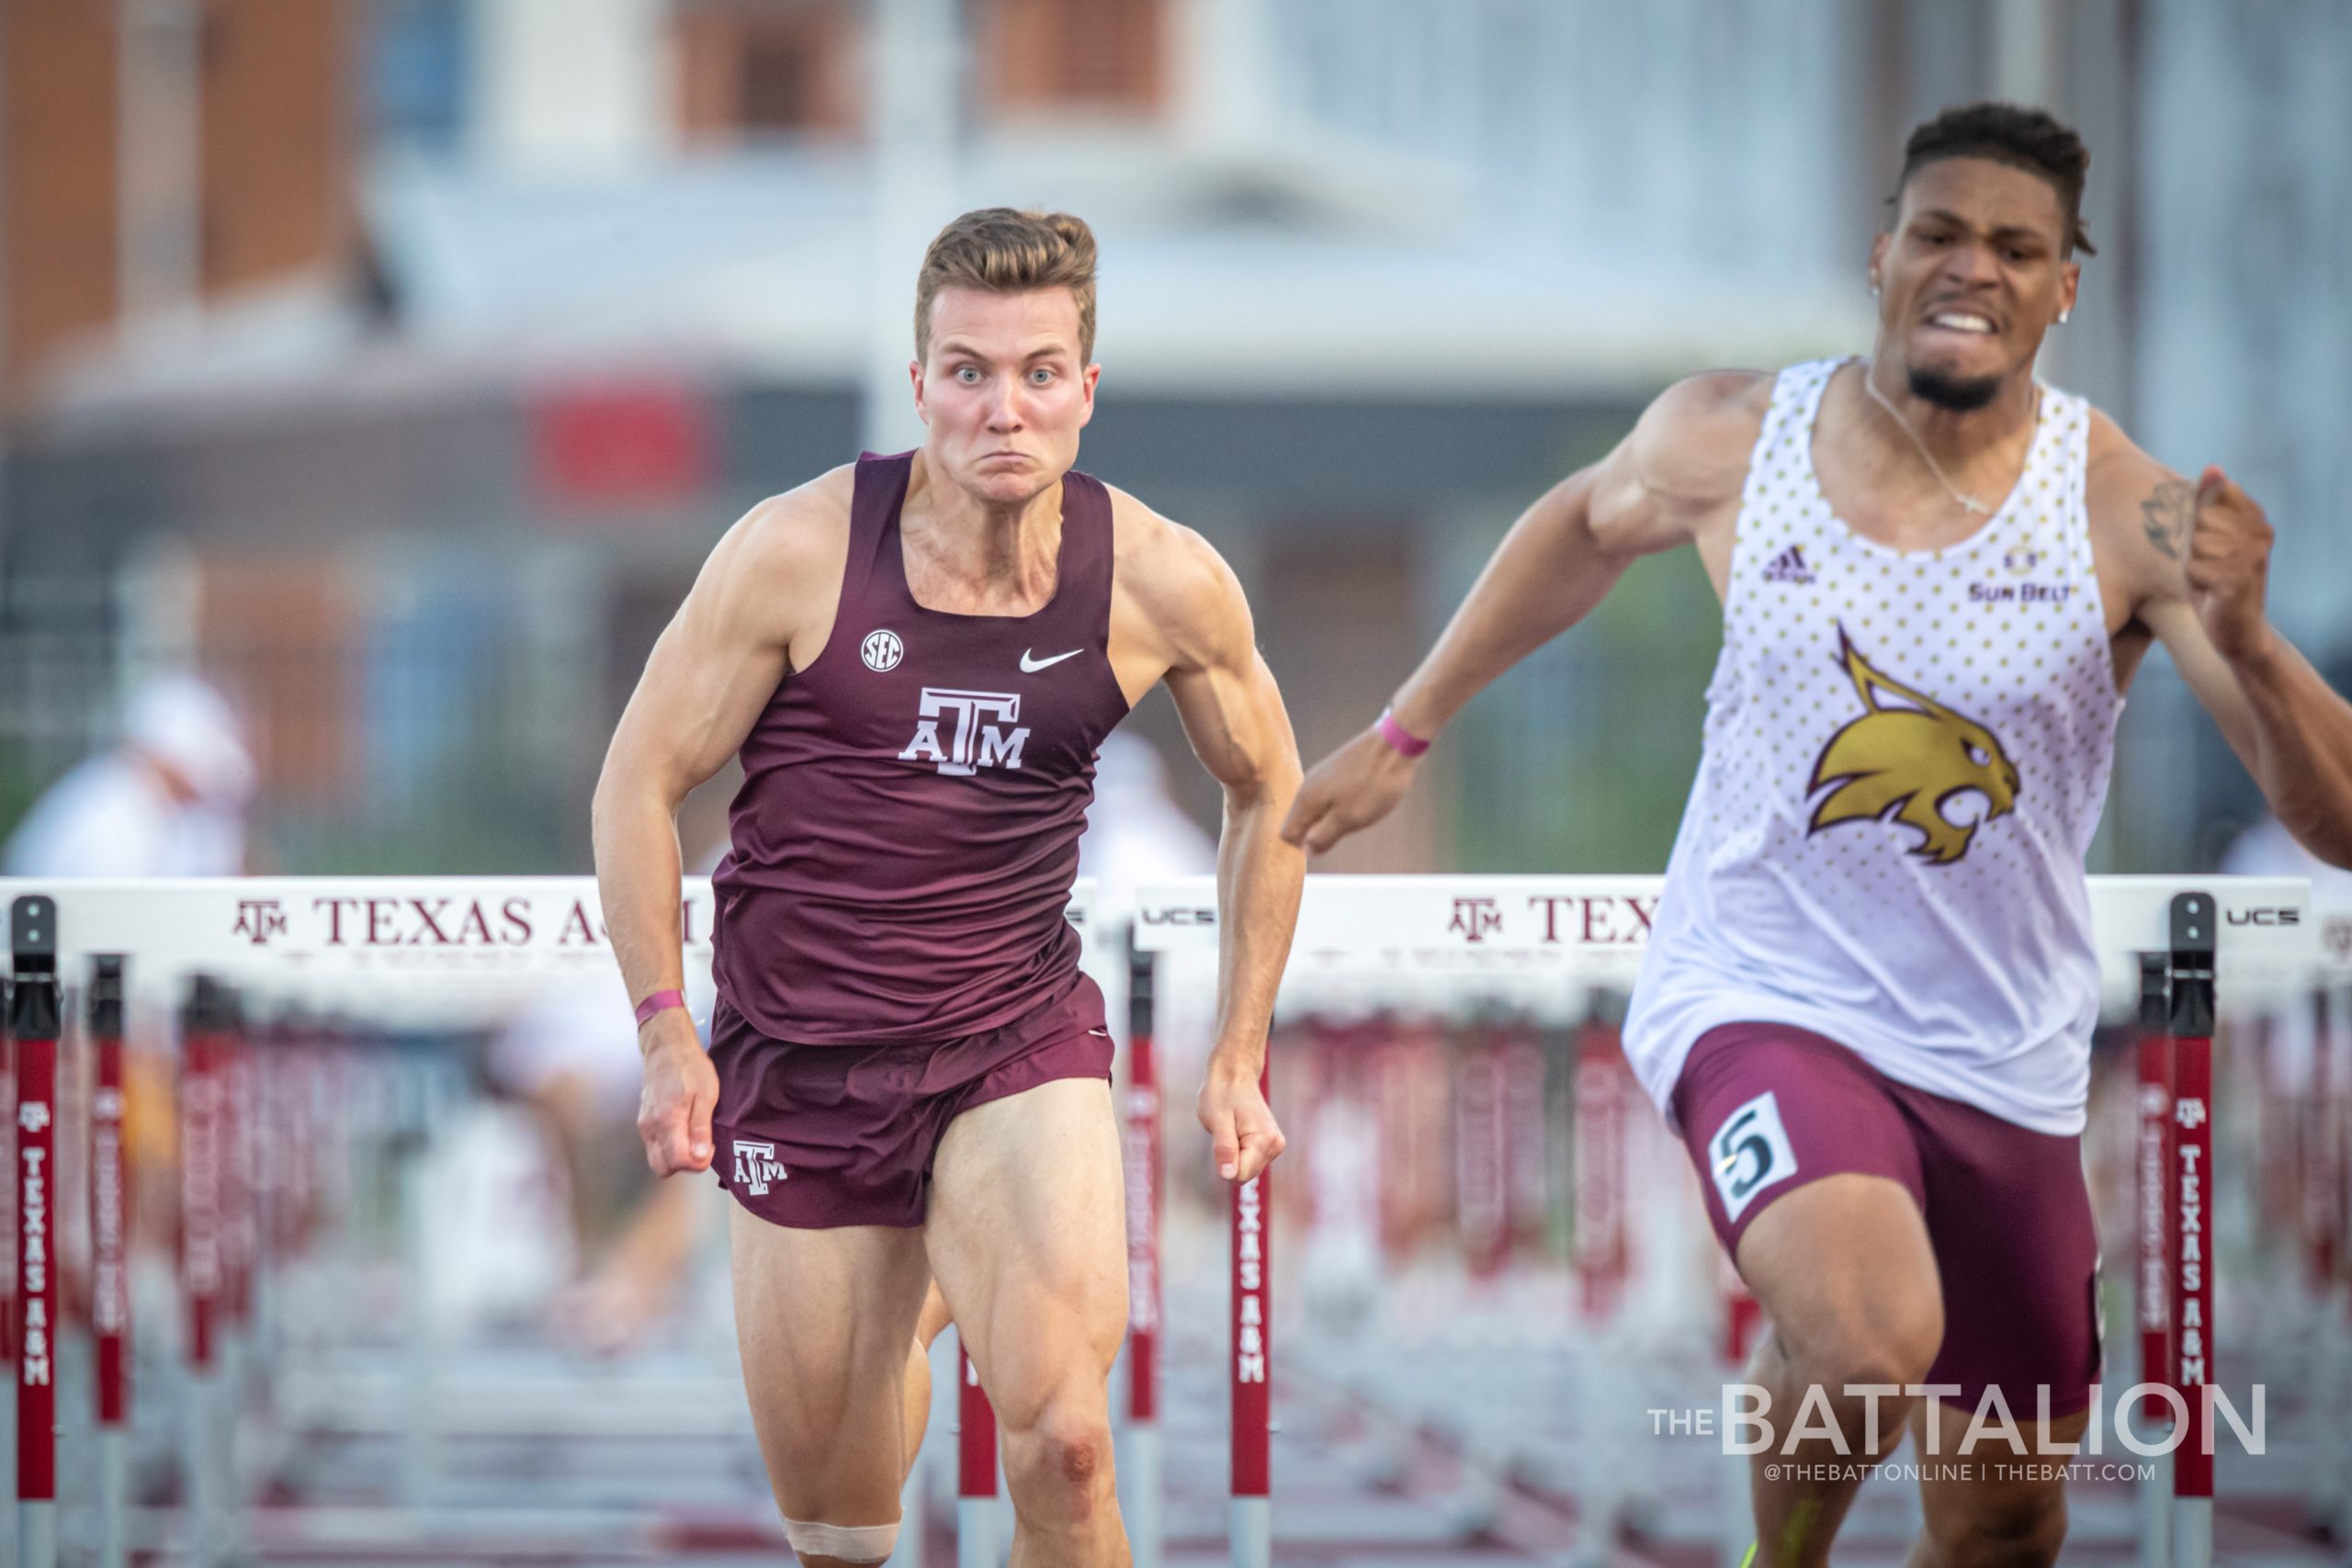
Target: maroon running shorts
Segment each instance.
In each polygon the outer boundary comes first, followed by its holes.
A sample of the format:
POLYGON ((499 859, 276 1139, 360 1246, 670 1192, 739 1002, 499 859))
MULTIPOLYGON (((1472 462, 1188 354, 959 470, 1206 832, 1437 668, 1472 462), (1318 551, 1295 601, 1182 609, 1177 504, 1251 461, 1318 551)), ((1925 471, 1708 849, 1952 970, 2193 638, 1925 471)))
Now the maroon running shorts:
POLYGON ((1946 1334, 1928 1382, 1959 1384, 1957 1403, 1973 1411, 1988 1384, 1997 1384, 2018 1420, 2033 1419, 2040 1387, 2047 1386, 2052 1416, 2085 1410, 2098 1372, 2098 1237, 2077 1137, 2037 1134, 1968 1105, 1890 1079, 1837 1042, 1790 1025, 1738 1022, 1711 1030, 1694 1044, 1677 1084, 1672 1102, 1718 1237, 1733 1257, 1747 1225, 1776 1199, 1826 1175, 1854 1172, 1887 1177, 1905 1188, 1924 1216, 1941 1281, 1946 1334))
POLYGON ((969 1108, 1068 1077, 1110 1078, 1113 1053, 1099 987, 1082 974, 1069 994, 1009 1024, 970 1037, 909 1044, 821 1046, 775 1041, 758 1032, 722 1000, 714 1010, 710 1054, 719 1079, 713 1167, 721 1183, 749 1213, 775 1224, 801 1229, 860 1225, 916 1226, 923 1222, 934 1154, 950 1122, 969 1108))

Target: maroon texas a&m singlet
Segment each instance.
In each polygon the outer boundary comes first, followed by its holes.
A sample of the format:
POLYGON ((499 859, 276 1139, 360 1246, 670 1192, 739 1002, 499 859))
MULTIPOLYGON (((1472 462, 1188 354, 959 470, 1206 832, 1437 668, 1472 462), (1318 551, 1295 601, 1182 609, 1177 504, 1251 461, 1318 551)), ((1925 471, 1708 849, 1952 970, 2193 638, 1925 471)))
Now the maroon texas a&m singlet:
POLYGON ((1074 471, 1065 476, 1057 584, 1048 604, 1030 616, 966 615, 916 604, 904 571, 899 521, 914 456, 863 457, 856 468, 849 547, 833 627, 819 657, 784 680, 741 748, 745 778, 730 809, 731 850, 717 870, 716 977, 721 999, 768 1038, 819 1046, 944 1041, 997 1028, 1062 998, 1079 982, 1080 939, 1065 918, 1100 743, 1128 710, 1106 654, 1114 560, 1111 499, 1099 480, 1074 471))

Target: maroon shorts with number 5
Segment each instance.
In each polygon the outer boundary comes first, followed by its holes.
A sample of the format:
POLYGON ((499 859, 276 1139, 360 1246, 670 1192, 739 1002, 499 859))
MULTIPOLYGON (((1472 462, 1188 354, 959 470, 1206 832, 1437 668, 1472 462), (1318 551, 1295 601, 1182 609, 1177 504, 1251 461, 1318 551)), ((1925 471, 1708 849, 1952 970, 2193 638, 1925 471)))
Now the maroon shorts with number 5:
POLYGON ((2037 1134, 1968 1105, 1890 1079, 1833 1040, 1784 1024, 1742 1023, 1712 1029, 1692 1046, 1672 1100, 1717 1236, 1734 1258, 1747 1227, 1777 1199, 1826 1175, 1855 1172, 1884 1177, 1904 1186, 1924 1217, 1940 1278, 1945 1320, 1943 1345, 1927 1382, 1958 1384, 1956 1402, 1973 1411, 1988 1384, 1996 1384, 2019 1422, 2034 1419, 2042 1386, 2053 1417, 2085 1410, 2098 1373, 2098 1238, 2077 1137, 2037 1134))
POLYGON ((1082 974, 1064 996, 999 1029, 947 1041, 867 1046, 820 1046, 776 1041, 761 1034, 722 1000, 714 1012, 710 1053, 721 1084, 714 1124, 714 1168, 720 1182, 748 1212, 776 1224, 807 1229, 857 1225, 916 1226, 924 1220, 933 1157, 949 1123, 966 1110, 1064 1077, 1110 1077, 1113 1054, 1099 987, 1082 974))

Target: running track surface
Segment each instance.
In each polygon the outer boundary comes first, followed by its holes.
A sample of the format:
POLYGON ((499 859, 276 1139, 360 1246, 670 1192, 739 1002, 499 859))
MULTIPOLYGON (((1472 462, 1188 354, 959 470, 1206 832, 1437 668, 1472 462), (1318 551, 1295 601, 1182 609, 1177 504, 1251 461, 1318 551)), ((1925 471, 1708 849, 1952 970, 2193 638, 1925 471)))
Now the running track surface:
MULTIPOLYGON (((346 1346, 279 1380, 276 1419, 249 1432, 245 1460, 262 1500, 243 1524, 250 1560, 292 1565, 683 1563, 706 1568, 786 1560, 727 1338, 707 1317, 663 1347, 618 1362, 586 1361, 525 1337, 444 1351, 431 1396, 440 1432, 416 1507, 401 1500, 418 1452, 401 1434, 413 1397, 397 1346, 346 1346)), ((1394 1568, 1481 1563, 1604 1563, 1703 1568, 1714 1563, 1726 1466, 1712 1439, 1653 1438, 1637 1402, 1698 1404, 1715 1399, 1716 1368, 1610 1365, 1615 1358, 1562 1350, 1557 1333, 1551 1347, 1502 1340, 1403 1347, 1365 1337, 1341 1347, 1277 1343, 1276 1562, 1286 1564, 1394 1568), (1602 1533, 1590 1499, 1637 1478, 1653 1495, 1611 1538, 1602 1533), (1623 1408, 1618 1418, 1578 1425, 1581 1389, 1623 1408)), ((1218 1325, 1220 1302, 1178 1300, 1166 1382, 1167 1564, 1198 1568, 1226 1562, 1222 1345, 1182 1325, 1218 1325)), ((2287 1458, 2223 1467, 2215 1562, 2257 1566, 2344 1562, 2345 1555, 2299 1530, 2301 1510, 2290 1484, 2260 1495, 2287 1458)), ((1902 1563, 1917 1520, 1909 1485, 1886 1479, 1868 1485, 1838 1542, 1840 1564, 1902 1563)), ((2130 1488, 2094 1482, 2073 1487, 2068 1564, 2133 1562, 2130 1488)), ((953 1438, 944 1400, 924 1450, 933 1493, 927 1568, 954 1563, 953 1438)), ((132 1519, 132 1545, 148 1562, 185 1561, 185 1526, 175 1509, 151 1505, 132 1519)), ((2273 1443, 2294 1448, 2292 1410, 2273 1415, 2273 1443)), ((67 1517, 67 1545, 86 1539, 88 1521, 67 1517)))

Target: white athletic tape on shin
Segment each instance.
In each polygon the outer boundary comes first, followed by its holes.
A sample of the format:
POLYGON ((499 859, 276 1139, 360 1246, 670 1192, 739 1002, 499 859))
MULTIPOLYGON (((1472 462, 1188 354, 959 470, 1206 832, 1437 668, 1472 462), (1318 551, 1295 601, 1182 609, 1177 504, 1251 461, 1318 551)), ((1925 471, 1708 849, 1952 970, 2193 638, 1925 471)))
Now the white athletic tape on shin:
POLYGON ((788 1543, 801 1557, 820 1556, 855 1563, 879 1563, 885 1562, 894 1550, 900 1527, 899 1523, 847 1527, 786 1519, 783 1524, 788 1543))

